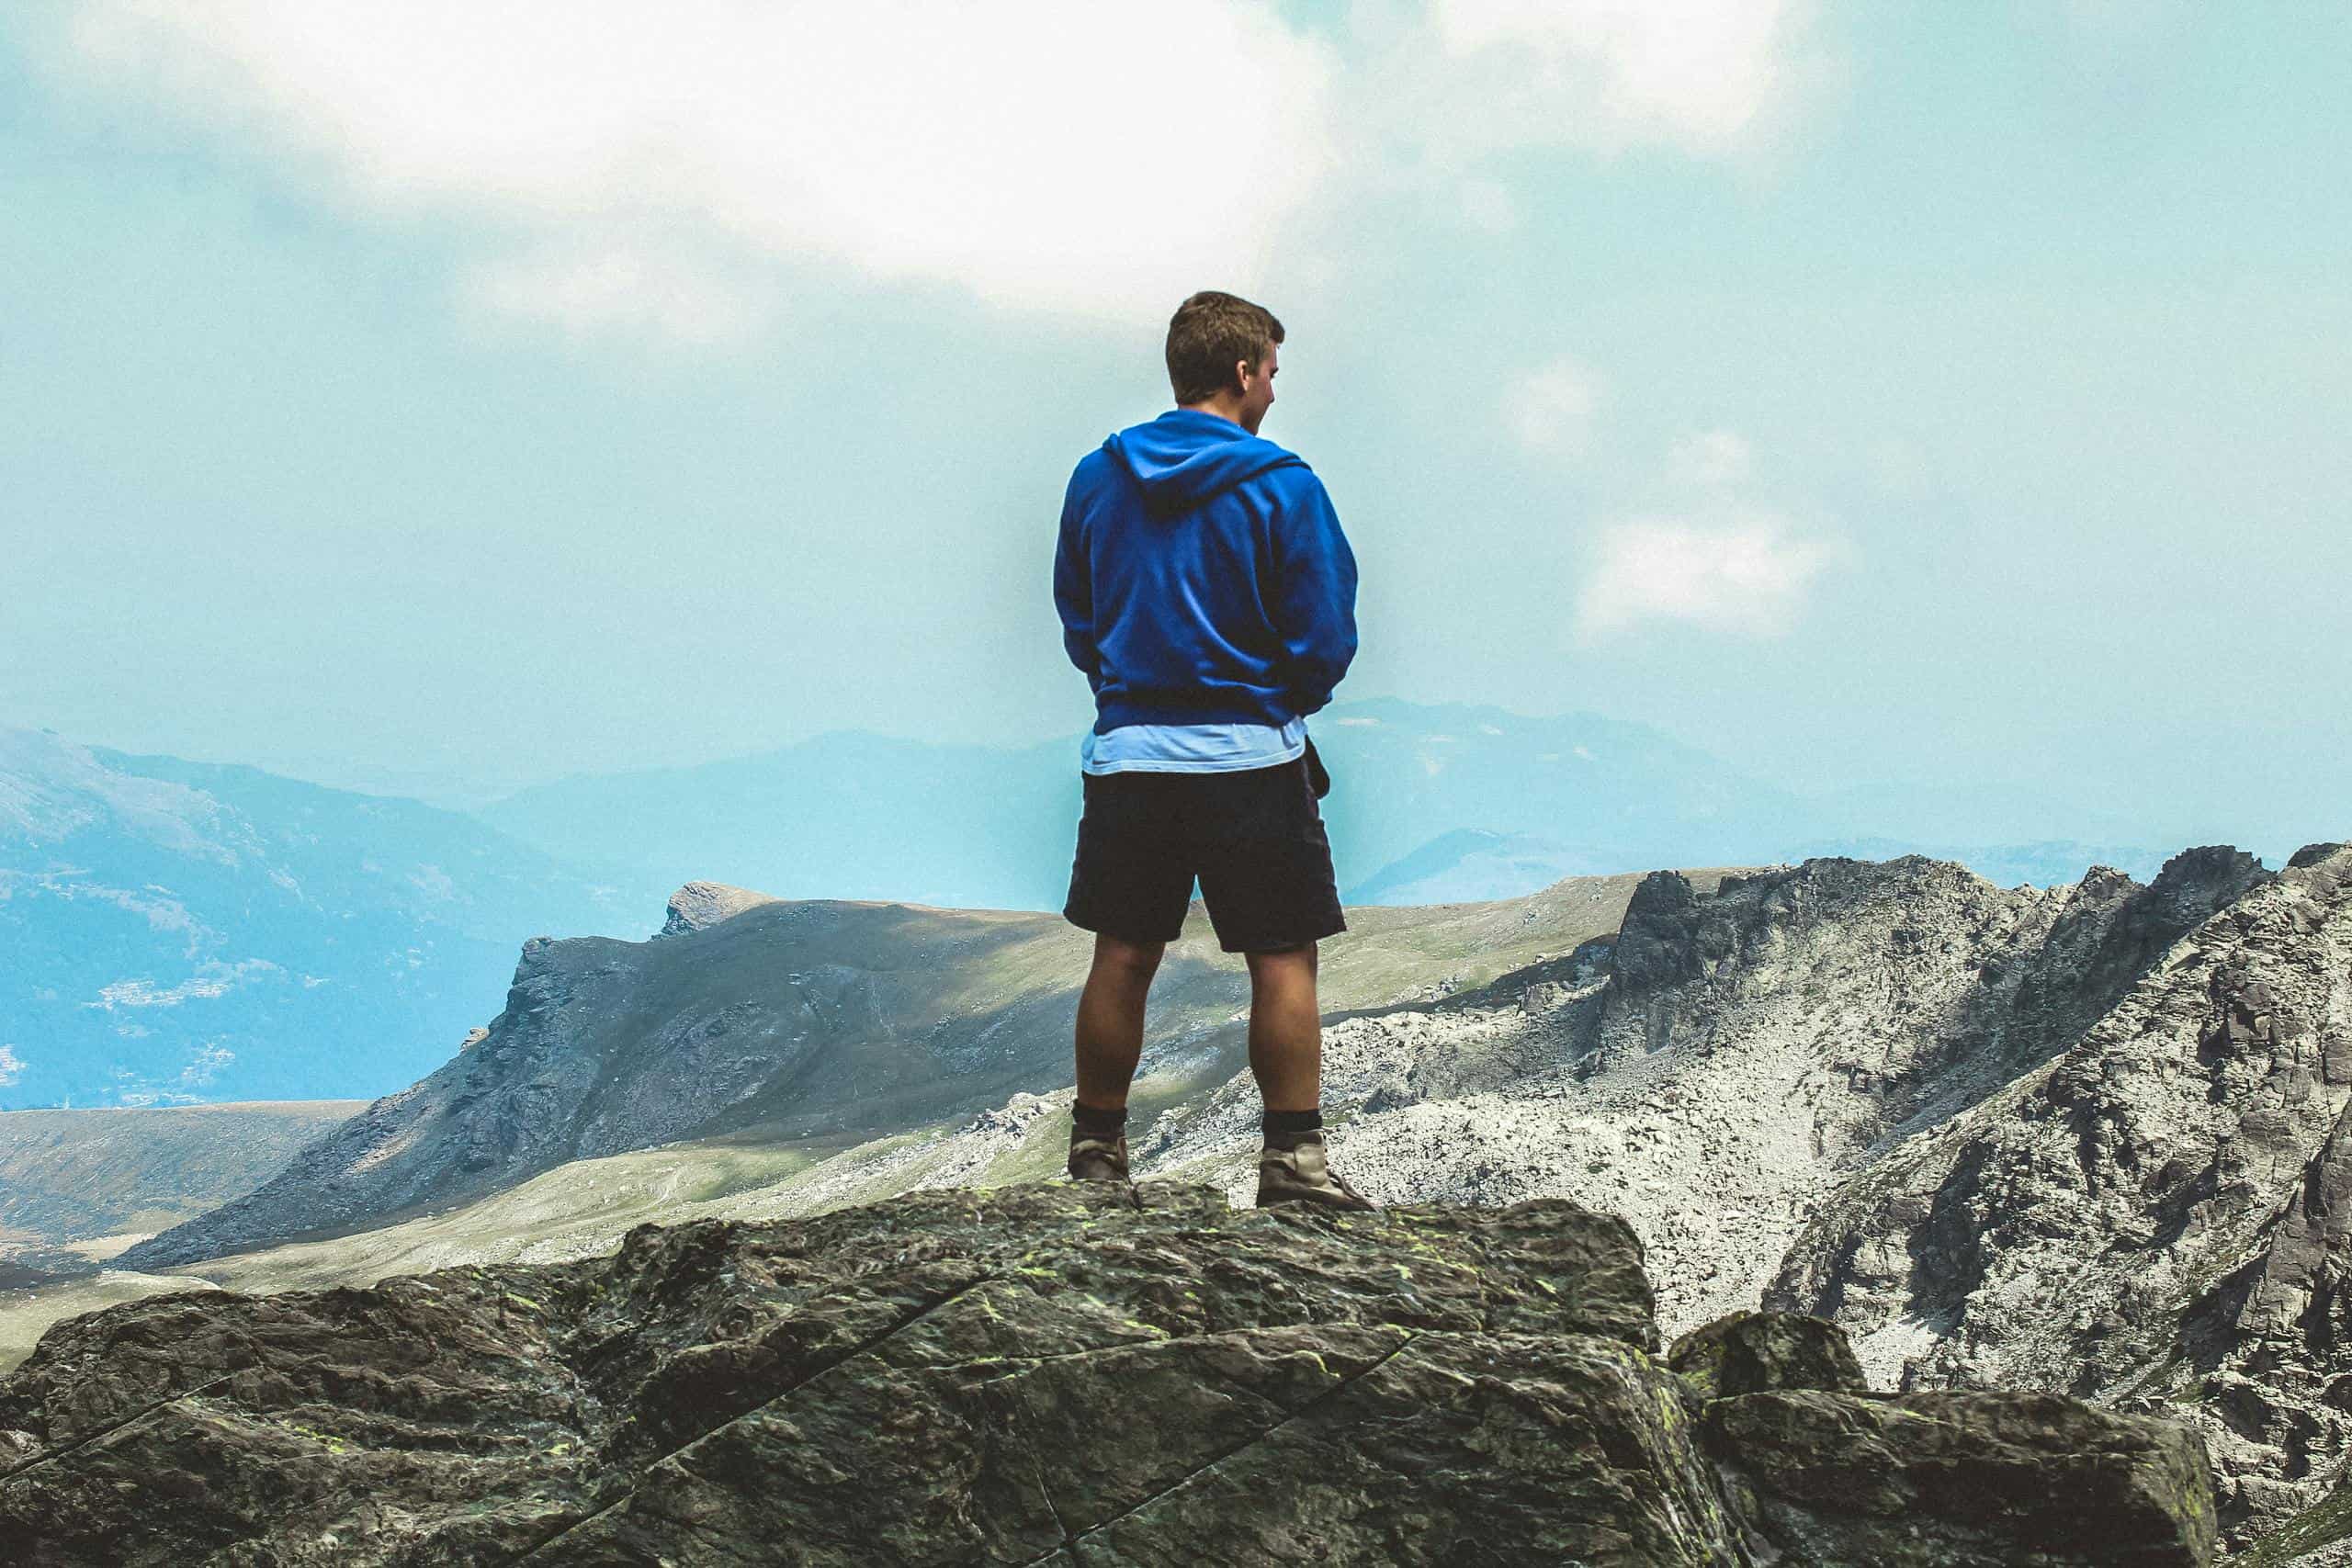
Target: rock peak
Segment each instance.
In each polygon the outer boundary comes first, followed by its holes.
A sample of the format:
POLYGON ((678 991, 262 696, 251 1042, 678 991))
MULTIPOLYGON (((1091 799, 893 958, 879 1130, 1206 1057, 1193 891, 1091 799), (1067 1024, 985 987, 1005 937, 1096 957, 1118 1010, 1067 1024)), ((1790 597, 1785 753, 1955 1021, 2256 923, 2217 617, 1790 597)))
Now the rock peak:
POLYGON ((698 879, 685 884, 671 896, 666 908, 667 919, 658 936, 675 936, 711 928, 757 906, 782 901, 769 895, 734 886, 698 879))

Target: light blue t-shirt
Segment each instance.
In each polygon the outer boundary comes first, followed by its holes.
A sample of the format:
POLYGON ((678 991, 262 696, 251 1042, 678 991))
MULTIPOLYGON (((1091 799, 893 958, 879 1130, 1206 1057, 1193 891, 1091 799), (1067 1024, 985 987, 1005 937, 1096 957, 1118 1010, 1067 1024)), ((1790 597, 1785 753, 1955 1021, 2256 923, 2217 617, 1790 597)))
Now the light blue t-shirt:
POLYGON ((1129 771, 1199 773, 1263 768, 1293 760, 1304 754, 1306 736, 1305 719, 1301 715, 1278 727, 1241 722, 1189 725, 1126 724, 1099 735, 1090 728, 1082 736, 1080 752, 1082 772, 1096 775, 1129 771))

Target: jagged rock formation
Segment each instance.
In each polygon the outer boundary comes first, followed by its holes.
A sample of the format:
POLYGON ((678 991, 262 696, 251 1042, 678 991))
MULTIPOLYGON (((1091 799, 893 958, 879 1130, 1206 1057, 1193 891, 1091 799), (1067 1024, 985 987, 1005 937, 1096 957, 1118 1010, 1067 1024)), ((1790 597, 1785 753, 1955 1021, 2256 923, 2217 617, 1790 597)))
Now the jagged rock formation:
POLYGON ((2342 1474, 2321 1500, 2267 1533, 2251 1549, 2228 1559, 2233 1568, 2352 1568, 2352 1490, 2342 1474))
MULTIPOLYGON (((1651 874, 1633 897, 1617 937, 1432 1004, 1337 1021, 1325 1027, 1323 1094, 1334 1156, 1366 1191, 1385 1200, 1497 1203, 1558 1195, 1626 1214, 1645 1238, 1667 1323, 1682 1327, 1755 1303, 1799 1231, 1855 1173, 1907 1135, 1942 1122, 2067 1046, 2178 938, 2266 875, 2247 856, 2219 849, 2177 855, 2151 887, 2098 869, 2071 887, 1996 889, 1960 866, 1914 858, 1879 863, 1831 859, 1725 878, 1707 895, 1673 872, 1651 874)), ((1138 1173, 1215 1175, 1239 1197, 1256 1146, 1258 1096, 1246 1072, 1133 1140, 1138 1173)))
POLYGON ((1486 1212, 1425 1205, 1369 1216, 1228 1209, 1214 1188, 1146 1182, 929 1191, 792 1224, 639 1228, 614 1257, 554 1267, 451 1270, 354 1290, 256 1297, 196 1292, 123 1306, 61 1325, 0 1392, 0 1536, 43 1567, 325 1562, 359 1565, 755 1563, 1562 1562, 1838 1568, 2170 1568, 2211 1561, 2213 1506, 2203 1450, 2187 1428, 2043 1395, 1864 1393, 1829 1325, 1762 1316, 1713 1326, 1662 1360, 1638 1244, 1623 1222, 1554 1200, 1486 1212))
POLYGON ((1913 1138, 1824 1206, 1780 1270, 1767 1301, 1836 1316, 1854 1336, 1866 1367, 1907 1387, 2049 1387, 2128 1407, 2173 1409, 2203 1424, 2222 1470, 2224 1523, 2242 1540, 2308 1505, 2352 1447, 2352 1344, 2347 1344, 2352 1182, 2346 1119, 2352 1090, 2352 848, 2315 844, 2173 944, 2118 1004, 2063 1052, 1925 1136, 1913 1138))

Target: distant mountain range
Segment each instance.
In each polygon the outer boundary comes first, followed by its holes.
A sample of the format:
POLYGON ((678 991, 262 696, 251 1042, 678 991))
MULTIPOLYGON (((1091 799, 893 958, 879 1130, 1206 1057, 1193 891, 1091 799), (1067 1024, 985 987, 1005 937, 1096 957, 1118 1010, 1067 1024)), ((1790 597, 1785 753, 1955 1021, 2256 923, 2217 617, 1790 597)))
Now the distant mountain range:
POLYGON ((0 1292, 40 1280, 97 1273, 102 1260, 132 1243, 240 1197, 270 1178, 306 1145, 367 1108, 365 1101, 321 1100, 275 1103, 26 1111, 0 1114, 0 1292))
MULTIPOLYGON (((2002 819, 2106 831, 2118 818, 2025 797, 1942 790, 1906 811, 1907 787, 1860 783, 1828 804, 1796 796, 1644 725, 1586 713, 1535 718, 1477 704, 1426 705, 1388 698, 1334 703, 1308 723, 1335 785, 1322 803, 1344 902, 1400 905, 1517 897, 1564 878, 1696 863, 1767 863, 1825 854, 1929 853, 1964 863, 1996 881, 2066 882, 2095 863, 2152 876, 2164 853, 2108 837, 2096 845, 2002 836, 2002 819)), ((834 731, 767 753, 695 766, 579 777, 520 792, 478 813, 503 832, 643 896, 647 908, 684 882, 708 877, 794 897, 900 900, 944 907, 1059 910, 1081 804, 1077 737, 1012 750, 834 731)))
MULTIPOLYGON (((763 887, 784 897, 895 899, 947 907, 1058 910, 1066 895, 1081 797, 1077 737, 1017 750, 916 741, 838 730, 765 754, 692 767, 582 777, 525 791, 481 810, 483 820, 551 855, 662 893, 698 877, 763 887)), ((1800 842, 1834 835, 1838 825, 1791 796, 1645 726, 1586 715, 1535 719, 1475 705, 1430 705, 1383 699, 1333 704, 1309 722, 1335 786, 1322 803, 1344 902, 1423 903, 1421 882, 1449 875, 1481 897, 1516 896, 1568 875, 1771 858, 1800 842), (1526 840, 1506 867, 1491 865, 1490 839, 1526 840)))
POLYGON ((444 1062, 505 983, 519 940, 537 932, 607 929, 625 920, 613 890, 470 818, 408 802, 322 788, 255 771, 85 748, 44 731, 0 730, 0 1107, 166 1105, 226 1100, 370 1097, 444 1062))
MULTIPOLYGON (((472 815, 289 780, 253 769, 83 747, 48 731, 0 730, 0 931, 12 960, 0 976, 0 1107, 141 1105, 375 1095, 422 1076, 447 1058, 507 979, 514 949, 535 934, 647 936, 670 891, 698 879, 764 887, 786 897, 900 902, 956 908, 1059 911, 1081 805, 1077 738, 1006 749, 836 731, 756 757, 567 780, 522 792, 472 815)), ((1309 724, 1336 783, 1324 803, 1344 901, 1351 907, 1453 904, 1515 897, 1568 878, 1696 864, 1764 864, 1829 853, 1879 858, 1920 852, 1964 863, 2002 884, 2068 882, 2097 863, 2146 877, 2163 856, 2125 843, 1973 844, 1892 835, 1900 793, 1860 784, 1833 808, 1790 795, 1643 725, 1583 714, 1535 719, 1489 706, 1376 700, 1332 704, 1309 724)), ((1957 798, 1920 820, 1979 826, 1957 798)))

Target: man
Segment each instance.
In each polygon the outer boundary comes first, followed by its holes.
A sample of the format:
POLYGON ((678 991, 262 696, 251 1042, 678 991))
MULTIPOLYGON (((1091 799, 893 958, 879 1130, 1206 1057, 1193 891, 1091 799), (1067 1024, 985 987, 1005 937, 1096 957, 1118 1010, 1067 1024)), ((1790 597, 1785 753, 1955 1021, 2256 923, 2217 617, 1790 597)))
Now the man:
POLYGON ((1299 457, 1255 434, 1272 401, 1282 325, 1267 310, 1214 290, 1189 297, 1170 320, 1165 353, 1177 408, 1114 434, 1079 462, 1065 495, 1053 584, 1069 656, 1092 684, 1098 717, 1081 744, 1083 809, 1065 917, 1097 938, 1076 1021, 1077 1089, 1068 1169, 1074 1179, 1128 1180, 1125 1106, 1141 1048, 1146 995, 1168 942, 1181 934, 1196 875, 1221 949, 1244 953, 1252 985, 1249 1057, 1264 1103, 1257 1203, 1310 1202, 1351 1211, 1376 1208, 1329 1168, 1320 1124, 1317 940, 1345 930, 1317 796, 1327 786, 1304 722, 1327 704, 1355 654, 1355 559, 1320 481, 1299 457))

